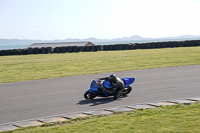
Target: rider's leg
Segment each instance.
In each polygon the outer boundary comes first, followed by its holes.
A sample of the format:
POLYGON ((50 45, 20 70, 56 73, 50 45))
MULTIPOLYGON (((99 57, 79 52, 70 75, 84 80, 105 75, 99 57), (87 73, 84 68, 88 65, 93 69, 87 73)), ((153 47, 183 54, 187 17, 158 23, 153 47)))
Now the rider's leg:
POLYGON ((115 100, 116 99, 119 98, 122 93, 123 89, 120 88, 119 87, 113 96, 115 100))

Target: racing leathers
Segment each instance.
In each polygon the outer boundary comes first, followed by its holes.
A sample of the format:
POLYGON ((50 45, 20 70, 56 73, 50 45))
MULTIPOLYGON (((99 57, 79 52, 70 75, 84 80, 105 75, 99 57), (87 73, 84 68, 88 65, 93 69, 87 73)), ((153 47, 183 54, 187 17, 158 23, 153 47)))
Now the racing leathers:
POLYGON ((112 83, 112 86, 110 88, 106 89, 103 87, 99 90, 103 93, 116 94, 117 93, 121 94, 121 93, 124 88, 124 83, 120 78, 115 76, 115 80, 110 81, 109 78, 111 77, 100 78, 100 80, 108 80, 111 85, 112 83))

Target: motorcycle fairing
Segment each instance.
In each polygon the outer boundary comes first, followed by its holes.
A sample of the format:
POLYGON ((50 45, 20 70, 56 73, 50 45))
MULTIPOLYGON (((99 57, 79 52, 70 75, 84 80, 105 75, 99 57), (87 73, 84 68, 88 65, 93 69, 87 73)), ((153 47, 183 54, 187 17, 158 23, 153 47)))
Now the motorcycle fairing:
POLYGON ((122 79, 124 82, 124 86, 125 88, 132 84, 135 80, 135 78, 131 77, 132 78, 125 77, 127 78, 122 78, 122 79))
POLYGON ((103 83, 104 88, 108 89, 113 86, 111 85, 113 84, 110 84, 108 80, 105 80, 103 83))
POLYGON ((96 81, 94 79, 91 83, 89 92, 92 88, 92 90, 97 91, 97 89, 101 86, 94 86, 94 85, 96 81))
POLYGON ((98 94, 98 95, 102 97, 105 97, 112 96, 106 93, 101 93, 97 92, 98 88, 103 86, 96 86, 94 85, 96 81, 94 79, 91 83, 90 87, 89 92, 98 94))

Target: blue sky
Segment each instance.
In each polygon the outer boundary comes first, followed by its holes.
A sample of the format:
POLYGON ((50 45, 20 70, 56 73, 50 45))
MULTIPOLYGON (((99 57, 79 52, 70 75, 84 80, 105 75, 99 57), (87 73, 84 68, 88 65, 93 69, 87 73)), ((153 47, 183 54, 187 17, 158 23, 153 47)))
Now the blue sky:
POLYGON ((144 37, 150 37, 154 38, 163 37, 167 37, 183 35, 200 35, 200 0, 0 0, 0 39, 33 39, 50 40, 57 39, 78 38, 82 39, 92 37, 103 39, 111 39, 121 37, 128 37, 134 35, 138 35, 144 37))

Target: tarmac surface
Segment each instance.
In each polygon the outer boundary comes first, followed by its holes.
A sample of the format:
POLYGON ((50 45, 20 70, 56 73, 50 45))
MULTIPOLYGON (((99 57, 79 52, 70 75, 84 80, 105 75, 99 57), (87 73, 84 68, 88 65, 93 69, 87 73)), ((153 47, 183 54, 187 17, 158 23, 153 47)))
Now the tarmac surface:
POLYGON ((23 120, 56 115, 61 114, 71 113, 83 111, 88 111, 96 109, 111 108, 118 106, 121 106, 133 104, 138 104, 148 102, 162 101, 171 99, 171 100, 188 98, 193 97, 200 97, 200 65, 194 65, 192 66, 184 66, 176 67, 160 68, 140 70, 127 71, 119 72, 115 72, 120 78, 127 77, 135 77, 136 81, 131 85, 133 88, 132 92, 126 97, 120 98, 118 100, 114 100, 112 97, 102 98, 98 97, 92 100, 85 100, 83 96, 84 92, 89 89, 90 83, 94 78, 106 77, 114 73, 106 73, 75 76, 59 78, 47 79, 19 82, 8 83, 0 84, 0 124, 23 120))

